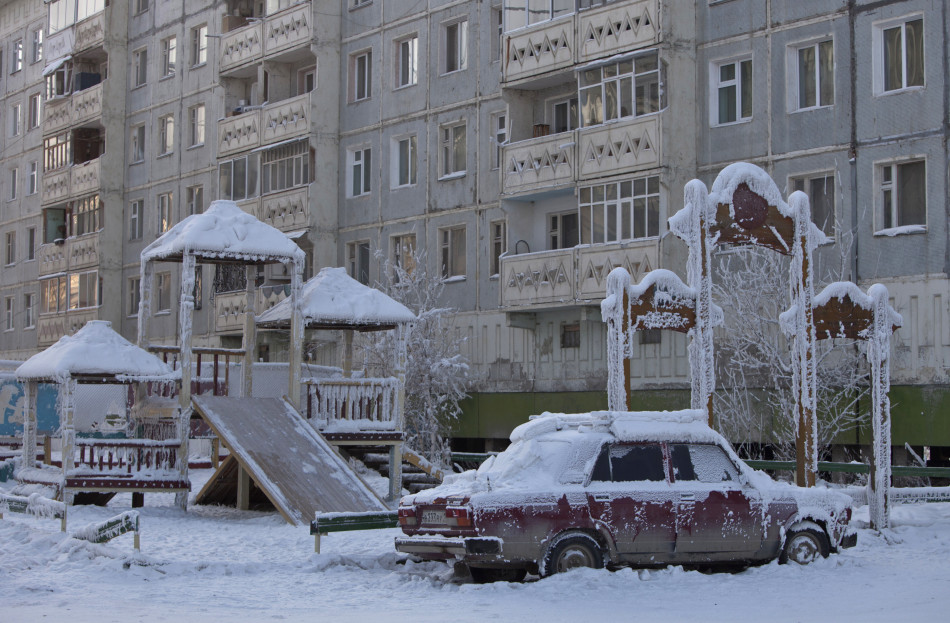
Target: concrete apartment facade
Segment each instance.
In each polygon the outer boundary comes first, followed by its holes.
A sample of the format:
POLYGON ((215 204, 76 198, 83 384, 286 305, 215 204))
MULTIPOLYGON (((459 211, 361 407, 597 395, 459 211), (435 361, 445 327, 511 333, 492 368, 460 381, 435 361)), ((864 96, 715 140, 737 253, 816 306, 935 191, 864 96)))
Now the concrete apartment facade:
MULTIPOLYGON (((170 0, 13 1, 0 3, 3 147, 0 169, 0 242, 2 250, 0 357, 22 360, 93 318, 110 320, 130 339, 135 338, 139 252, 165 229, 217 198, 228 198, 291 236, 308 254, 308 273, 339 264, 366 284, 383 280, 384 261, 405 263, 413 250, 425 250, 428 271, 445 276, 444 301, 457 309, 456 322, 472 365, 472 392, 456 432, 462 446, 478 450, 535 412, 605 407, 605 329, 598 310, 609 269, 623 265, 638 279, 655 267, 684 274, 685 249, 665 223, 681 206, 684 184, 697 176, 708 184, 731 161, 746 160, 765 168, 785 192, 808 191, 829 235, 854 230, 847 275, 865 289, 878 281, 888 286, 905 326, 895 334, 892 371, 895 441, 950 447, 950 347, 948 211, 948 14, 937 0, 852 1, 720 0, 693 4, 659 0, 543 0, 386 2, 382 0, 178 2, 170 0), (31 126, 30 100, 42 92, 39 128, 31 126), (42 58, 31 56, 35 30, 42 30, 42 58), (25 120, 12 135, 15 106, 25 120), (23 66, 12 72, 19 48, 23 66)), ((685 336, 664 332, 643 337, 634 350, 633 382, 641 409, 687 406, 689 381, 685 336)), ((245 297, 243 275, 202 267, 194 332, 200 344, 239 347, 245 297)), ((173 265, 157 281, 158 311, 148 328, 155 341, 174 342, 178 275, 173 265)), ((258 274, 258 311, 286 296, 288 278, 270 268, 258 274)), ((281 359, 281 336, 263 337, 259 358, 281 359)), ((319 356, 333 361, 332 343, 319 356)))

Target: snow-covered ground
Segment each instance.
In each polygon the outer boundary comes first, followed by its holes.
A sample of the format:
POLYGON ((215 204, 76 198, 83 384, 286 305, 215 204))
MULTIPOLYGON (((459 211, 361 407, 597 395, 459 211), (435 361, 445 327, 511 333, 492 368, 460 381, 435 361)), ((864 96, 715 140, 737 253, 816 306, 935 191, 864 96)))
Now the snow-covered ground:
MULTIPOLYGON (((73 539, 59 532, 59 521, 8 513, 0 523, 0 621, 64 620, 70 623, 147 621, 483 621, 488 620, 569 621, 846 621, 945 620, 950 606, 950 503, 893 506, 892 529, 881 535, 867 529, 868 507, 856 508, 855 522, 859 527, 858 546, 806 567, 773 563, 738 573, 706 574, 674 568, 646 571, 579 570, 543 580, 516 584, 475 585, 454 576, 450 567, 437 563, 413 564, 394 552, 392 541, 398 530, 339 533, 323 538, 321 555, 313 553, 313 539, 306 528, 291 528, 275 513, 240 512, 230 508, 192 506, 185 514, 174 507, 171 495, 151 494, 141 512, 141 554, 134 554, 132 535, 124 535, 103 546, 73 539)), ((130 509, 131 495, 119 495, 107 508, 81 507, 70 508, 69 531, 130 509)), ((210 475, 204 470, 191 473, 197 485, 210 475)))

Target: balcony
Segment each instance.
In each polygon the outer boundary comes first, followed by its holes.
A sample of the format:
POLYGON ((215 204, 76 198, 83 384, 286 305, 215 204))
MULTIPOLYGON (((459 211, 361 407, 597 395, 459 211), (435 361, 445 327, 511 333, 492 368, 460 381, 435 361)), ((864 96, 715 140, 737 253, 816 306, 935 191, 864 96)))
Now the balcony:
POLYGON ((257 215, 258 219, 286 233, 297 230, 305 229, 309 224, 309 185, 277 193, 267 195, 261 198, 260 210, 257 215))
POLYGON ((246 291, 241 291, 218 293, 214 295, 215 332, 220 333, 243 332, 246 303, 246 291))
POLYGON ((67 334, 72 335, 81 328, 89 321, 98 319, 98 307, 47 314, 41 314, 37 321, 37 336, 38 346, 45 347, 54 343, 67 334))
POLYGON ((71 270, 87 268, 98 266, 99 262, 99 232, 87 234, 81 236, 68 238, 65 244, 65 254, 68 262, 67 269, 71 270))
POLYGON ((74 125, 81 125, 100 118, 102 114, 102 106, 103 82, 73 94, 71 98, 71 123, 74 125))
POLYGON ((42 276, 66 272, 68 268, 68 256, 65 244, 44 244, 39 246, 37 250, 38 271, 39 276, 42 276))
POLYGON ((73 48, 74 54, 90 49, 103 46, 105 39, 105 20, 103 11, 95 15, 84 20, 78 23, 73 26, 74 40, 73 48))
POLYGON ((510 311, 560 307, 597 302, 605 297, 607 276, 613 268, 621 266, 628 270, 636 283, 649 271, 657 267, 659 246, 658 238, 601 245, 587 245, 566 249, 509 256, 501 258, 501 307, 510 311))
POLYGON ((266 105, 232 117, 226 117, 218 122, 219 147, 217 152, 221 157, 294 138, 307 136, 310 128, 310 94, 306 93, 301 95, 266 105))
POLYGON ((541 88, 549 84, 544 80, 553 73, 580 64, 653 45, 659 42, 659 0, 640 0, 640 1, 609 4, 601 8, 588 10, 507 33, 507 52, 503 66, 502 82, 524 88, 541 88))
POLYGON ((309 3, 295 5, 265 18, 232 30, 221 36, 219 68, 221 74, 228 73, 264 59, 279 56, 284 52, 304 46, 308 48, 312 35, 310 21, 311 7, 309 3))
POLYGON ((77 165, 73 165, 64 169, 46 174, 42 177, 42 189, 41 202, 45 205, 66 201, 72 198, 98 192, 100 184, 100 162, 98 158, 77 165))
POLYGON ((646 117, 621 121, 578 130, 578 165, 577 176, 579 180, 593 179, 656 167, 660 165, 659 141, 659 115, 653 115, 646 117))
POLYGON ((502 160, 504 164, 502 194, 509 196, 539 192, 572 185, 576 182, 575 131, 571 131, 517 142, 503 147, 502 160))
POLYGON ((66 201, 70 195, 70 168, 66 168, 61 170, 47 173, 42 176, 42 190, 41 199, 42 205, 66 201))
POLYGON ((48 100, 44 103, 43 110, 44 117, 43 122, 43 134, 47 135, 56 133, 64 129, 69 127, 72 122, 73 109, 71 96, 66 96, 48 100))

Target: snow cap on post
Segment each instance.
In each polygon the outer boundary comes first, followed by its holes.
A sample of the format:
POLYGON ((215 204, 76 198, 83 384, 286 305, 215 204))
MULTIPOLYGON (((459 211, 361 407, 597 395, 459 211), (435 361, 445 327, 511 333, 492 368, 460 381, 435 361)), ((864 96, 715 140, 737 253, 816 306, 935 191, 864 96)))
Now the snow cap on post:
POLYGON ((201 259, 212 260, 231 260, 248 263, 305 262, 305 254, 296 243, 279 230, 260 221, 252 215, 242 210, 233 200, 215 200, 204 213, 191 215, 177 224, 143 250, 140 256, 143 262, 153 260, 180 261, 184 254, 192 254, 201 259))
POLYGON ((65 383, 73 376, 82 375, 115 378, 117 382, 136 380, 170 380, 177 377, 170 367, 154 355, 131 343, 114 331, 109 321, 95 320, 89 322, 73 335, 65 335, 47 349, 33 356, 16 369, 16 378, 20 381, 47 381, 65 383))

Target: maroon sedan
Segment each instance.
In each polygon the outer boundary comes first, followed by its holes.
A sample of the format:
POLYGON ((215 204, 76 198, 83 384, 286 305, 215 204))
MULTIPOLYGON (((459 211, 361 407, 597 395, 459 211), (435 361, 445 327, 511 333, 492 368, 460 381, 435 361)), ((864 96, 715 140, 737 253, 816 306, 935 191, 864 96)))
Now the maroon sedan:
POLYGON ((849 527, 851 498, 826 488, 805 489, 778 482, 742 463, 725 440, 705 424, 705 412, 688 410, 672 412, 597 412, 586 414, 543 414, 514 430, 510 447, 475 470, 447 478, 440 487, 402 498, 397 515, 405 537, 396 538, 396 550, 429 560, 457 561, 468 565, 475 581, 520 580, 528 572, 545 576, 576 567, 753 564, 776 559, 804 564, 855 543, 856 535, 849 527))

